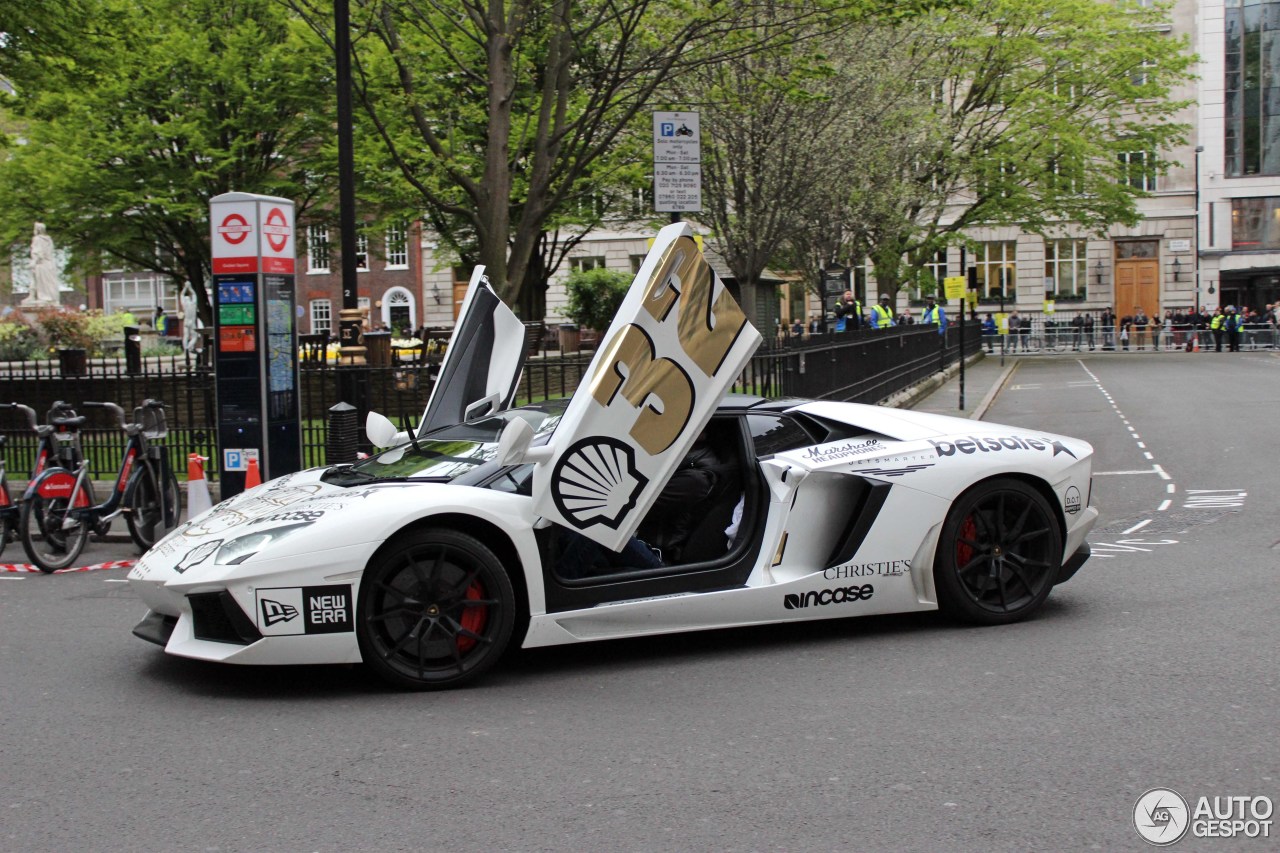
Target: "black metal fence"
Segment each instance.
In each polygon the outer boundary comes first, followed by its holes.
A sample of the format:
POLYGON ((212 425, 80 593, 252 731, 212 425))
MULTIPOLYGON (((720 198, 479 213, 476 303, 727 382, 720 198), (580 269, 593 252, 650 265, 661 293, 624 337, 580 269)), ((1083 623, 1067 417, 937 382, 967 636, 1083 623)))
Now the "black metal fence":
MULTIPOLYGON (((959 357, 958 329, 953 326, 943 340, 932 326, 766 340, 733 386, 733 391, 769 397, 803 397, 875 403, 921 380, 959 357)), ((58 361, 0 362, 0 402, 18 402, 34 408, 42 422, 51 404, 60 399, 76 407, 86 401, 113 401, 129 411, 149 398, 165 401, 169 432, 165 443, 174 471, 185 474, 187 453, 218 459, 213 370, 197 361, 177 356, 144 359, 140 371, 129 372, 124 359, 89 359, 71 376, 58 361)), ((438 374, 439 356, 415 357, 385 366, 338 366, 319 359, 304 361, 300 370, 301 432, 304 466, 325 465, 328 411, 340 401, 383 413, 398 423, 417 423, 438 374)), ((528 357, 516 399, 520 404, 569 395, 577 389, 594 353, 539 349, 528 357)), ((78 410, 91 418, 82 432, 82 444, 94 479, 110 479, 118 469, 126 438, 103 410, 78 410)), ((33 466, 36 437, 18 412, 0 410, 0 432, 8 437, 6 453, 10 479, 24 480, 33 466)), ((980 343, 977 327, 968 328, 965 353, 977 353, 980 343)), ((206 466, 212 476, 216 463, 206 466)))

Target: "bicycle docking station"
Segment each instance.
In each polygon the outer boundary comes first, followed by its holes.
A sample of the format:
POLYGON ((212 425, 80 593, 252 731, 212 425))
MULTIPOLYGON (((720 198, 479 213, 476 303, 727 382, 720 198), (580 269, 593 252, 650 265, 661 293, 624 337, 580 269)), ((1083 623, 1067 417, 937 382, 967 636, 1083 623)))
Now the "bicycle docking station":
POLYGON ((263 481, 302 469, 295 282, 295 211, 292 201, 270 196, 232 192, 210 199, 213 277, 210 296, 213 308, 216 409, 221 497, 226 498, 244 491, 250 458, 256 458, 263 481))

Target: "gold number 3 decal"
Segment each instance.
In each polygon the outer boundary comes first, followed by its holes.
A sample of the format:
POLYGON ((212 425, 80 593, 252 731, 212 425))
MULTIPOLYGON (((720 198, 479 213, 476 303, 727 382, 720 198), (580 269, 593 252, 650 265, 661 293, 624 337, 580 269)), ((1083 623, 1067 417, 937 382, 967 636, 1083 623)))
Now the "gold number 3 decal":
MULTIPOLYGON (((665 451, 677 440, 689 422, 696 396, 692 379, 678 363, 667 357, 658 357, 651 337, 633 323, 609 341, 599 361, 604 367, 594 381, 593 396, 602 406, 610 406, 619 393, 634 407, 643 408, 629 433, 643 450, 655 456, 665 451), (657 397, 659 406, 650 401, 650 394, 657 397)), ((671 243, 660 262, 643 301, 644 308, 657 322, 665 322, 674 308, 677 312, 677 334, 681 347, 699 370, 709 377, 715 376, 748 321, 726 288, 713 300, 714 274, 691 237, 684 236, 671 243)))
POLYGON ((691 379, 677 363, 668 358, 656 358, 653 342, 641 327, 631 324, 609 342, 601 363, 608 365, 595 382, 593 398, 607 408, 620 392, 633 407, 640 407, 653 393, 661 403, 661 409, 650 403, 645 405, 629 433, 644 451, 655 457, 669 448, 683 431, 692 411, 695 396, 691 379))

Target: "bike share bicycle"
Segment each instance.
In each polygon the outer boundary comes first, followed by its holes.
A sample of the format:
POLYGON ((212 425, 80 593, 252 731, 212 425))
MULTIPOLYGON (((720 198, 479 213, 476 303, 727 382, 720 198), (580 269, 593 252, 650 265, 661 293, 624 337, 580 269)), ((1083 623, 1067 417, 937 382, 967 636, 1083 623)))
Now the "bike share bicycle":
MULTIPOLYGON (((0 462, 0 529, 4 533, 0 540, 0 552, 4 550, 4 545, 19 538, 22 521, 21 511, 33 482, 51 466, 73 467, 80 462, 80 448, 77 428, 84 418, 78 418, 70 405, 62 401, 56 401, 46 416, 49 423, 42 425, 38 423, 35 411, 26 405, 14 403, 0 403, 0 410, 16 410, 23 413, 32 430, 37 434, 37 444, 32 471, 28 479, 28 488, 15 503, 8 488, 2 460, 0 462)), ((0 448, 4 443, 4 437, 0 437, 0 448)))
POLYGON ((82 460, 73 472, 65 468, 49 469, 33 482, 22 510, 24 544, 32 561, 45 573, 67 567, 78 557, 91 530, 101 531, 101 526, 123 513, 134 542, 144 552, 178 522, 179 496, 177 480, 160 445, 150 443, 164 438, 167 433, 163 403, 149 399, 134 411, 135 423, 126 422, 123 408, 113 403, 85 402, 83 408, 106 408, 114 412, 128 438, 112 492, 102 504, 95 503, 87 463, 82 460), (45 534, 37 539, 35 530, 45 534))

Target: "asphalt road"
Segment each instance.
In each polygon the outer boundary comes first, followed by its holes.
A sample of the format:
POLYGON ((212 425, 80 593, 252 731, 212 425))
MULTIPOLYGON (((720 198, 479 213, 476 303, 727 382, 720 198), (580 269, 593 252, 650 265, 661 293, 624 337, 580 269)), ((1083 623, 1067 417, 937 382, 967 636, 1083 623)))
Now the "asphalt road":
MULTIPOLYGON (((1236 355, 1039 357, 1022 361, 986 414, 988 420, 1082 436, 1095 444, 1096 556, 1027 624, 985 629, 960 628, 935 615, 854 619, 520 652, 475 688, 430 695, 393 693, 352 667, 235 668, 174 659, 128 633, 143 611, 115 569, 55 575, 0 575, 0 782, 0 850, 133 850, 262 851, 437 850, 865 850, 986 851, 1147 849, 1131 824, 1134 802, 1147 789, 1166 785, 1186 796, 1280 796, 1278 668, 1276 412, 1280 397, 1280 357, 1265 353, 1236 355)), ((1184 839, 1175 850, 1275 850, 1272 839, 1184 839)))

